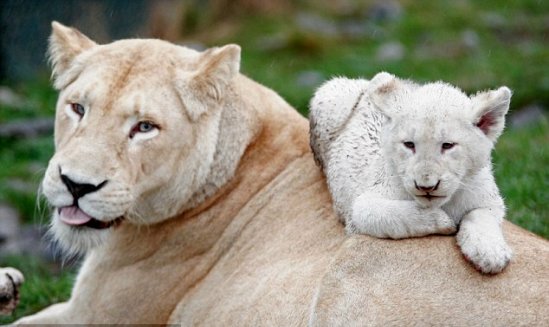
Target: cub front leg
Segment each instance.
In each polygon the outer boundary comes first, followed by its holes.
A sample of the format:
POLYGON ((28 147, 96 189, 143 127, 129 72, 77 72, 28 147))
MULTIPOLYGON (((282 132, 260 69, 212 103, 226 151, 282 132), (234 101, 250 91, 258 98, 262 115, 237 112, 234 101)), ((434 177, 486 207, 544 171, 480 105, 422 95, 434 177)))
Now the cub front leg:
POLYGON ((461 249, 466 259, 472 263, 477 269, 484 273, 493 274, 500 272, 509 264, 512 256, 512 251, 505 241, 501 226, 504 214, 503 208, 479 208, 471 211, 462 218, 459 231, 457 235, 457 242, 461 249))
POLYGON ((366 192, 357 197, 354 202, 350 219, 347 219, 347 230, 352 233, 357 233, 366 234, 380 238, 391 238, 396 239, 425 236, 431 234, 453 234, 456 230, 456 223, 441 208, 422 208, 414 200, 393 200, 385 199, 376 194, 366 192))

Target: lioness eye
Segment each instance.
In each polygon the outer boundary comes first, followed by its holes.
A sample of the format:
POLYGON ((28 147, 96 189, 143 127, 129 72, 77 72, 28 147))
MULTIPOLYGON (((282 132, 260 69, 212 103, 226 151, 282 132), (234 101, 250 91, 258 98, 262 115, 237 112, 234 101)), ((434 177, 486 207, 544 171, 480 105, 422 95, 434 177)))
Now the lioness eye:
POLYGON ((408 142, 403 142, 403 144, 406 148, 411 149, 415 149, 415 144, 413 142, 407 141, 408 142))
POLYGON ((454 147, 455 143, 443 143, 442 145, 442 149, 445 150, 446 150, 450 149, 454 147))
POLYGON ((75 103, 71 103, 71 108, 73 112, 74 112, 81 117, 83 117, 85 113, 85 109, 84 108, 81 104, 75 103))
POLYGON ((134 138, 132 137, 137 133, 146 133, 150 132, 155 129, 158 128, 157 125, 149 121, 141 121, 134 126, 130 132, 130 138, 134 138))

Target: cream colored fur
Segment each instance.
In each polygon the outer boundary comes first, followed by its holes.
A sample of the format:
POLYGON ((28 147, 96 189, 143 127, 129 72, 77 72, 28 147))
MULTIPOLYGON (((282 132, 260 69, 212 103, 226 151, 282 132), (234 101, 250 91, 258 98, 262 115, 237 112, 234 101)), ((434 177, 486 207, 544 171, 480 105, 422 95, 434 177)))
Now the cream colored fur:
POLYGON ((345 324, 356 316, 383 324, 399 316, 410 324, 460 323, 472 308, 480 312, 471 319, 486 324, 498 320, 512 325, 546 321, 549 244, 526 232, 508 224, 505 235, 517 253, 517 263, 495 278, 485 278, 468 267, 448 238, 436 237, 402 245, 366 236, 348 239, 332 208, 324 178, 314 163, 309 144, 307 121, 272 91, 235 72, 239 65, 238 46, 228 46, 201 53, 156 40, 126 40, 97 46, 76 31, 55 23, 51 42, 56 84, 60 88, 56 132, 56 151, 44 182, 46 196, 53 205, 64 205, 68 195, 56 176, 56 165, 67 167, 84 182, 96 183, 107 178, 109 182, 90 199, 86 208, 104 220, 123 213, 125 220, 107 230, 81 230, 58 225, 54 214, 54 230, 66 248, 86 249, 86 255, 69 300, 52 306, 17 322, 47 324, 76 323, 172 323, 187 326, 302 326, 311 321, 321 325, 345 324), (141 118, 157 121, 161 129, 134 142, 128 140, 128 126, 141 118), (66 101, 83 101, 89 110, 80 122, 64 115, 66 101), (378 307, 379 297, 414 300, 414 306, 378 307), (421 272, 411 289, 409 276, 403 276, 401 258, 407 250, 407 270, 421 272), (363 254, 369 251, 385 254, 372 260, 363 254), (446 310, 433 314, 433 300, 446 310), (382 281, 371 271, 386 269, 382 281), (452 287, 440 293, 440 279, 452 287), (513 290, 513 295, 497 296, 501 290, 513 290), (477 298, 470 293, 486 293, 488 298, 477 298), (451 313, 453 319, 439 320, 451 313), (355 299, 344 292, 352 290, 355 299))
POLYGON ((498 273, 510 262, 511 251, 504 239, 501 228, 505 208, 492 174, 490 153, 497 138, 503 130, 505 115, 509 107, 511 92, 505 87, 492 91, 480 93, 470 98, 453 86, 440 82, 422 85, 399 79, 387 73, 379 73, 371 81, 336 78, 324 84, 316 93, 311 102, 311 144, 318 161, 324 169, 336 209, 345 222, 349 232, 396 239, 434 234, 453 234, 459 224, 457 239, 464 255, 483 273, 498 273))
POLYGON ((18 303, 19 299, 19 288, 23 282, 24 278, 22 274, 17 270, 13 268, 0 268, 0 314, 10 314, 14 310, 18 303))

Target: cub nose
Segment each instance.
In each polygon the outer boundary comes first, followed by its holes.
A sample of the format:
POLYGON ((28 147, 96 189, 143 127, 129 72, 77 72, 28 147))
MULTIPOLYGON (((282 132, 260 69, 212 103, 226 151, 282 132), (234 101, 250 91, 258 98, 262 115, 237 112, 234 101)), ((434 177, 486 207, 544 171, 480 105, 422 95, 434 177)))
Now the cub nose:
POLYGON ((66 186, 68 190, 73 196, 75 201, 86 194, 91 193, 97 191, 103 187, 107 182, 106 180, 97 185, 82 183, 77 183, 72 180, 66 175, 60 173, 61 180, 66 186))
POLYGON ((434 185, 428 186, 418 185, 417 182, 414 181, 415 185, 415 188, 418 190, 426 192, 431 192, 437 190, 439 186, 440 182, 440 180, 434 185))

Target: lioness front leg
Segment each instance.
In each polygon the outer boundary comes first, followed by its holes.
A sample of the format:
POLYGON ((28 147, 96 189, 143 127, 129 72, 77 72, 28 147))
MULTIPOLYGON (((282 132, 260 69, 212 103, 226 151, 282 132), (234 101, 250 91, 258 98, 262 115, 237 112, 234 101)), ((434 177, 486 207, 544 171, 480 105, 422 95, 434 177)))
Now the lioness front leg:
POLYGON ((381 238, 391 238, 395 239, 424 236, 431 234, 453 234, 456 230, 456 224, 441 208, 422 208, 414 200, 395 200, 383 199, 378 195, 367 192, 356 198, 353 204, 351 219, 347 221, 347 227, 348 232, 366 234, 381 238))
POLYGON ((14 323, 15 326, 26 325, 52 325, 74 323, 70 317, 68 317, 68 309, 69 305, 67 301, 63 303, 54 304, 35 314, 21 318, 14 323))
POLYGON ((502 271, 508 264, 512 256, 512 251, 505 241, 501 228, 501 224, 504 214, 504 210, 499 208, 479 208, 471 211, 462 218, 459 231, 457 235, 457 242, 467 260, 471 262, 477 269, 484 273, 493 274, 502 271))

